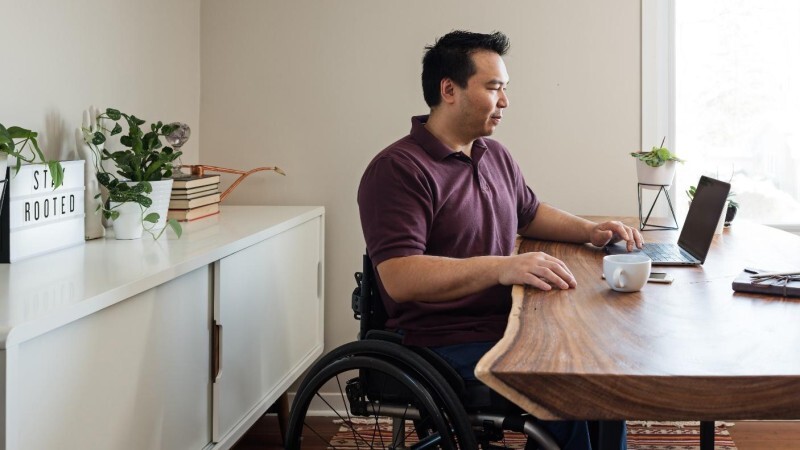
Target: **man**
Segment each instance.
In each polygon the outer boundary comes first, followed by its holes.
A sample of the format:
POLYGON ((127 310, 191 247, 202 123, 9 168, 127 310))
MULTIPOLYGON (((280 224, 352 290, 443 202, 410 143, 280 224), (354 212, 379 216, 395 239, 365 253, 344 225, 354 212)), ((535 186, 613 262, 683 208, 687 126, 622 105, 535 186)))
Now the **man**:
MULTIPOLYGON (((503 33, 481 34, 454 30, 426 48, 422 76, 423 93, 431 115, 413 117, 411 133, 380 152, 367 167, 357 195, 368 254, 375 265, 381 294, 389 316, 387 326, 401 331, 405 344, 430 347, 449 363, 467 380, 474 380, 474 367, 482 355, 504 334, 511 303, 511 285, 524 284, 543 290, 577 288, 576 280, 565 263, 543 252, 512 255, 517 234, 531 238, 602 245, 619 240, 627 241, 628 250, 642 245, 641 233, 618 222, 593 223, 541 202, 524 181, 521 171, 504 146, 488 138, 499 124, 509 103, 506 91, 509 79, 502 57, 510 46, 503 33)), ((564 448, 589 448, 585 422, 546 423, 564 448)))

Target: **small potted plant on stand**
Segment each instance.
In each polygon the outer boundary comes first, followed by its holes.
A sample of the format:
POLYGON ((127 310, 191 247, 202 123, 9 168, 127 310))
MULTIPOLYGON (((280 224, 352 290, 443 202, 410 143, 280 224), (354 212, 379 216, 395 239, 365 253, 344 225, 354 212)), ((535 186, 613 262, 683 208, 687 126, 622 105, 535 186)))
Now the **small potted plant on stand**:
POLYGON ((662 186, 667 186, 671 185, 674 178, 676 167, 676 162, 685 162, 663 146, 665 140, 662 140, 661 146, 652 148, 650 152, 632 152, 630 155, 636 158, 638 180, 643 188, 652 189, 658 189, 662 186))
POLYGON ((96 164, 98 182, 108 191, 108 204, 101 202, 98 207, 107 219, 112 219, 116 239, 136 239, 141 237, 143 231, 148 231, 155 239, 159 238, 168 224, 179 237, 182 231, 180 224, 174 220, 167 220, 166 216, 172 184, 172 164, 182 153, 162 144, 161 139, 173 131, 177 125, 165 125, 161 121, 150 124, 150 131, 145 133, 142 127, 146 121, 108 107, 105 112, 96 117, 97 125, 93 133, 88 129, 84 129, 84 138, 97 156, 96 161, 112 160, 116 168, 116 174, 106 171, 101 163, 96 164), (113 152, 100 147, 106 142, 106 133, 112 136, 122 133, 121 120, 127 124, 128 133, 120 137, 120 143, 126 149, 113 152), (115 124, 110 130, 104 126, 107 122, 115 124))

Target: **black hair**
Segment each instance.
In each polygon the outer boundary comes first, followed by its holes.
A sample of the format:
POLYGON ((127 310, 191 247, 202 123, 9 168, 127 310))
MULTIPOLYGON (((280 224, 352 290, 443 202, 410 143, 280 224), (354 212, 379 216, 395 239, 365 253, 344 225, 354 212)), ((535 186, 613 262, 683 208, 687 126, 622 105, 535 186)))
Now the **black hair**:
POLYGON ((441 102, 440 87, 441 80, 445 78, 451 79, 457 85, 462 88, 466 87, 470 77, 476 73, 476 68, 471 57, 472 53, 482 50, 492 51, 502 56, 510 49, 510 41, 502 32, 494 32, 490 34, 475 33, 466 31, 457 30, 449 33, 436 40, 434 45, 425 46, 426 52, 423 58, 422 83, 424 98, 429 107, 435 107, 441 102))

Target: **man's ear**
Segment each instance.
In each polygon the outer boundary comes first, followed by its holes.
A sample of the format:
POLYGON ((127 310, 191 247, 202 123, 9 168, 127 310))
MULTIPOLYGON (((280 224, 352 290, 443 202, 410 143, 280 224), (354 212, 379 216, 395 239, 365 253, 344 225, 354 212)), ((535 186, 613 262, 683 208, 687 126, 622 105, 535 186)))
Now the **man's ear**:
POLYGON ((440 83, 440 93, 442 101, 446 103, 451 104, 455 101, 455 93, 456 85, 451 79, 447 78, 443 78, 440 83))

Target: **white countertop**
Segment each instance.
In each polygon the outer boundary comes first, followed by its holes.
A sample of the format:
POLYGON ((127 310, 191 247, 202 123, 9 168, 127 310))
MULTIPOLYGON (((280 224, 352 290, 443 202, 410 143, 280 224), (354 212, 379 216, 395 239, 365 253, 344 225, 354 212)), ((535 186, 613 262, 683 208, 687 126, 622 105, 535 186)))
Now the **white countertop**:
POLYGON ((219 215, 183 224, 184 231, 180 240, 169 230, 156 242, 148 234, 137 240, 98 239, 47 255, 9 264, 0 264, 0 349, 8 348, 88 315, 187 273, 323 214, 325 208, 310 206, 223 206, 219 215))

